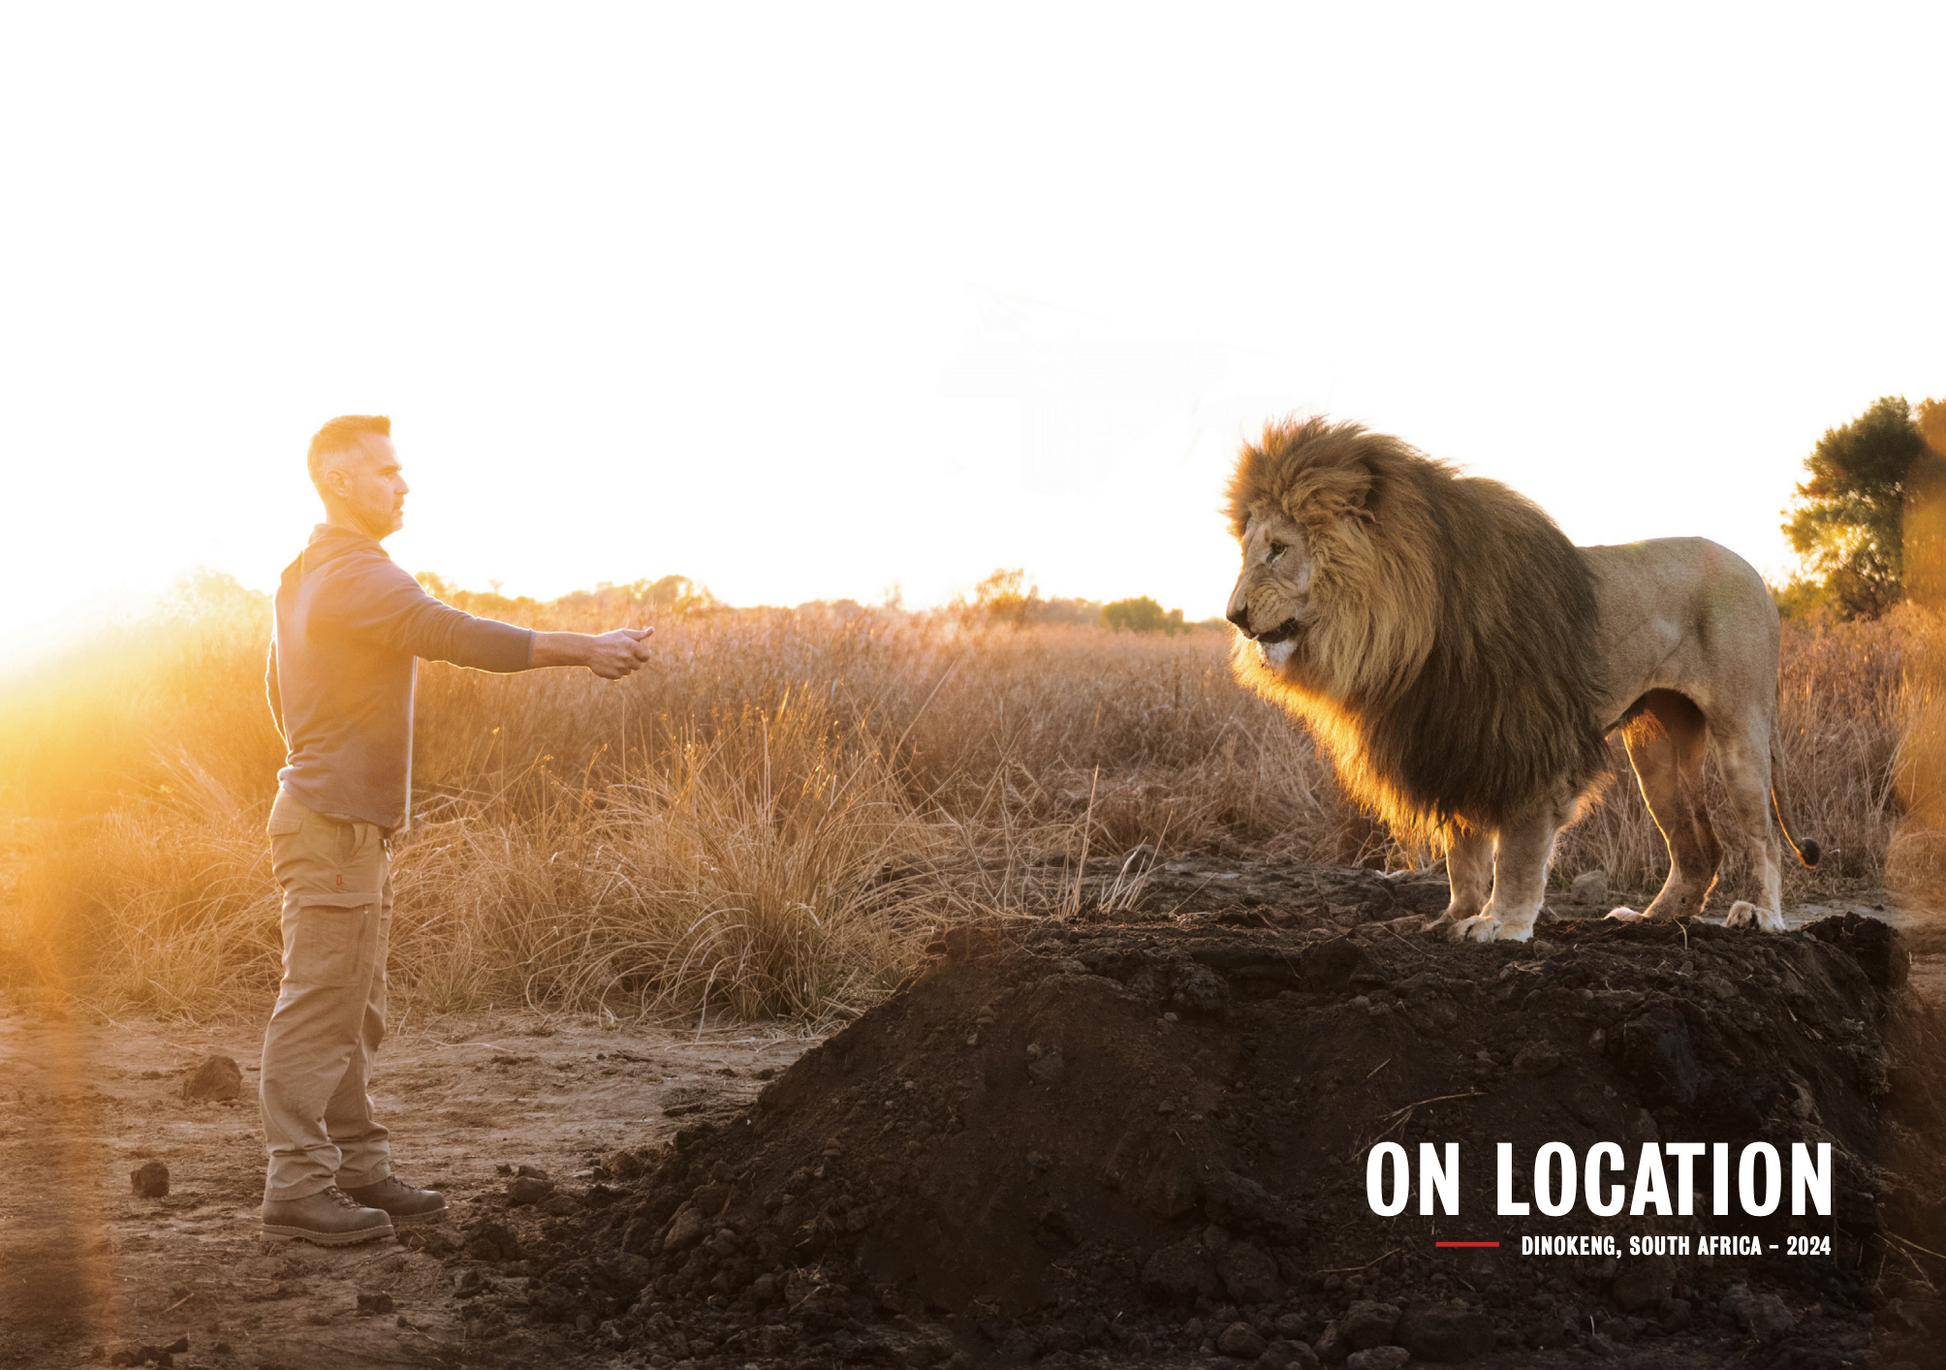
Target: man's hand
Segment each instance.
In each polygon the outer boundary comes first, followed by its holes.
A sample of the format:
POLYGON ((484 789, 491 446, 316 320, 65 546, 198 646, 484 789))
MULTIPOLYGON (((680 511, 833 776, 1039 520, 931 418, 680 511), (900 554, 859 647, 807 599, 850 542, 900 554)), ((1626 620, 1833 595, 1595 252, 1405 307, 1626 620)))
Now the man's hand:
POLYGON ((589 638, 586 665, 597 675, 605 679, 620 679, 632 674, 650 659, 649 639, 656 630, 651 626, 638 629, 620 629, 589 638))
POLYGON ((637 629, 623 628, 599 635, 559 632, 535 634, 532 661, 534 667, 583 665, 604 679, 626 678, 650 659, 649 640, 655 631, 652 626, 637 629))

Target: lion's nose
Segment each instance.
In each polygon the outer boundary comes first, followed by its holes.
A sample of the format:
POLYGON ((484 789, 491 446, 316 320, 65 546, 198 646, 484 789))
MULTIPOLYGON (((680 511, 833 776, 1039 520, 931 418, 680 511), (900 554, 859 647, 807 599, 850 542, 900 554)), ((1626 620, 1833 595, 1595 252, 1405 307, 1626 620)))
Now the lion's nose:
POLYGON ((1241 631, 1248 635, 1250 630, 1248 625, 1249 615, 1248 605, 1232 608, 1226 615, 1227 619, 1241 631))

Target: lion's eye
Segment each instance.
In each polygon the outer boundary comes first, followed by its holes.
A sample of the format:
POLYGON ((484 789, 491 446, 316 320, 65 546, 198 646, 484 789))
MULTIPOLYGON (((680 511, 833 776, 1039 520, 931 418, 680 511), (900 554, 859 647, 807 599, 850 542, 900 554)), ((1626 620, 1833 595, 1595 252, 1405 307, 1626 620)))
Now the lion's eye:
POLYGON ((1273 563, 1288 550, 1288 545, 1279 543, 1272 543, 1266 560, 1273 563))

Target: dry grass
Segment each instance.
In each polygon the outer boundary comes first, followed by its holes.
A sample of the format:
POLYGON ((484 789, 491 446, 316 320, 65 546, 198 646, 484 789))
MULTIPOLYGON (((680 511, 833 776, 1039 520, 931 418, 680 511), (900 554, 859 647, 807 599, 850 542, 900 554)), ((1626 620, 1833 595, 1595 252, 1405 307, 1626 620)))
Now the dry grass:
MULTIPOLYGON (((948 616, 751 610, 664 621, 655 666, 623 685, 568 671, 497 678, 433 664, 421 676, 414 829, 399 846, 392 974, 397 994, 432 1009, 518 1003, 549 1011, 817 1019, 858 1010, 894 986, 941 927, 978 914, 1047 914, 1067 897, 1036 864, 1052 850, 1118 857, 1136 847, 1352 863, 1413 861, 1342 801, 1302 733, 1230 680, 1222 634, 1146 639, 1081 627, 979 632, 948 616)), ((282 756, 262 699, 263 601, 215 582, 185 594, 173 612, 0 694, 0 986, 195 1016, 261 1002, 277 976, 277 902, 261 828, 282 756)), ((1868 626, 1787 629, 1783 693, 1789 770, 1808 833, 1839 852, 1827 873, 1791 876, 1790 896, 1883 878, 1903 795, 1916 794, 1913 736, 1946 735, 1939 692, 1901 654, 1926 631, 1911 615, 1868 626)), ((1625 770, 1590 817, 1562 839, 1560 876, 1601 864, 1619 888, 1659 885, 1664 853, 1625 770)), ((584 597, 572 606, 486 605, 541 626, 588 629, 629 610, 584 597)), ((1908 829, 1909 866, 1934 848, 1908 829)))

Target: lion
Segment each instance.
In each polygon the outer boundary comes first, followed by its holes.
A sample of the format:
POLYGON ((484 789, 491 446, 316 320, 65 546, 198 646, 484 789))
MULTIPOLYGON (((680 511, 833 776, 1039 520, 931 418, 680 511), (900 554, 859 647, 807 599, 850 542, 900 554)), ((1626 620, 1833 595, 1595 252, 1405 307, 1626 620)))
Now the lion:
POLYGON ((1780 831, 1805 867, 1817 864, 1818 844, 1793 838, 1776 711, 1780 617, 1758 572, 1731 551, 1702 538, 1659 539, 1620 546, 1575 547, 1541 508, 1498 481, 1469 476, 1362 425, 1314 419, 1273 421, 1238 457, 1226 508, 1244 562, 1227 610, 1240 635, 1233 662, 1237 676, 1310 727, 1350 795, 1385 819, 1397 834, 1446 845, 1451 903, 1427 928, 1463 941, 1530 939, 1558 832, 1581 814, 1606 766, 1606 735, 1619 730, 1649 809, 1670 850, 1670 874, 1645 912, 1615 908, 1615 919, 1679 920, 1701 913, 1723 853, 1703 804, 1703 758, 1714 753, 1738 835, 1761 879, 1762 904, 1735 901, 1725 923, 1782 932, 1780 831))

